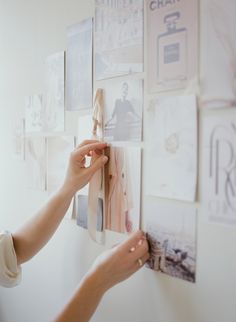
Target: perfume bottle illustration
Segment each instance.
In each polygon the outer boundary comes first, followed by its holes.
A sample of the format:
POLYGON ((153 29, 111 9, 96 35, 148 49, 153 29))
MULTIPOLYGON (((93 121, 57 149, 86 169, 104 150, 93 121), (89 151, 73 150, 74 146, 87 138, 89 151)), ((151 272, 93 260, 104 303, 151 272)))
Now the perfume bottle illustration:
POLYGON ((177 28, 177 24, 181 17, 180 12, 176 12, 169 14, 164 17, 164 24, 166 25, 167 31, 157 37, 157 80, 158 84, 166 88, 180 88, 184 86, 187 79, 187 30, 185 27, 181 28, 177 28))

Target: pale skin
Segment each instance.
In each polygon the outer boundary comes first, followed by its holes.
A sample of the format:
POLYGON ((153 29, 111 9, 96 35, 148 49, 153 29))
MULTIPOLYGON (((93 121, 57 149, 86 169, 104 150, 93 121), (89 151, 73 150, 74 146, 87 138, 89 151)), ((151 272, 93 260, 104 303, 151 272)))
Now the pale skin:
MULTIPOLYGON (((36 215, 20 229, 13 234, 13 241, 18 263, 19 265, 31 259, 50 239, 58 227, 66 212, 75 193, 88 183, 96 171, 105 165, 108 160, 103 154, 103 150, 107 147, 107 143, 103 143, 93 140, 89 140, 83 142, 80 146, 71 153, 69 164, 65 180, 63 185, 58 191, 36 215), (85 167, 86 156, 95 156, 94 161, 89 167, 85 167)), ((118 283, 128 278, 142 267, 149 257, 148 246, 144 233, 142 231, 138 231, 131 236, 127 241, 109 250, 98 257, 93 266, 82 280, 71 299, 59 315, 55 318, 54 322, 84 322, 89 321, 105 292, 118 283)))

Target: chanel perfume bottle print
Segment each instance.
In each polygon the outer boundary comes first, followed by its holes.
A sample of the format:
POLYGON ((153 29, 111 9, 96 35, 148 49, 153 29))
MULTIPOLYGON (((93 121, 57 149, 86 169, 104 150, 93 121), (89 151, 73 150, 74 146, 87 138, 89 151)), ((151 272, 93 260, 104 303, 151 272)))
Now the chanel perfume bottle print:
POLYGON ((183 27, 184 28, 178 28, 177 25, 181 17, 180 12, 175 12, 170 14, 169 14, 164 17, 164 23, 166 26, 166 32, 158 36, 157 41, 157 76, 158 84, 167 87, 182 87, 185 83, 187 79, 187 29, 183 27))

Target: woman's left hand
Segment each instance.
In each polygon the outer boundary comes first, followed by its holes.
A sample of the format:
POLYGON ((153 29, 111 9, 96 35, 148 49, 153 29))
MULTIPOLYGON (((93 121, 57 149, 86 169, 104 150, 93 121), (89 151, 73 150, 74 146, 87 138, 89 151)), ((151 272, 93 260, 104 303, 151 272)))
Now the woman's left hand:
POLYGON ((79 145, 71 154, 68 168, 65 180, 63 185, 63 189, 72 193, 72 195, 85 186, 90 180, 96 171, 103 167, 109 159, 102 154, 107 145, 106 143, 93 140, 86 140, 79 145), (87 157, 92 157, 93 162, 90 161, 90 165, 87 167, 85 166, 87 157))

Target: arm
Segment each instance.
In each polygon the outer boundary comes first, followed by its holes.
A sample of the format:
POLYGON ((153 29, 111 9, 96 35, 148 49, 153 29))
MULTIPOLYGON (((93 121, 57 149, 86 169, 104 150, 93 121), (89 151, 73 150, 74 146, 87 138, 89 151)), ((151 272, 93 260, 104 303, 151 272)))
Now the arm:
POLYGON ((118 283, 128 278, 142 267, 149 257, 148 246, 145 236, 141 231, 138 231, 122 244, 117 246, 101 255, 96 261, 91 269, 80 284, 73 297, 58 317, 53 322, 88 322, 92 316, 106 291, 118 283), (142 262, 137 262, 140 258, 142 262))
POLYGON ((84 186, 86 185, 96 171, 106 163, 107 157, 101 155, 103 150, 107 145, 104 143, 99 143, 96 141, 85 141, 76 149, 72 152, 66 177, 64 184, 60 189, 38 213, 24 226, 12 235, 18 264, 19 265, 27 261, 31 258, 47 243, 54 233, 64 216, 68 208, 75 193, 84 186), (91 151, 100 155, 94 163, 87 168, 84 167, 86 156, 91 154, 91 151))

